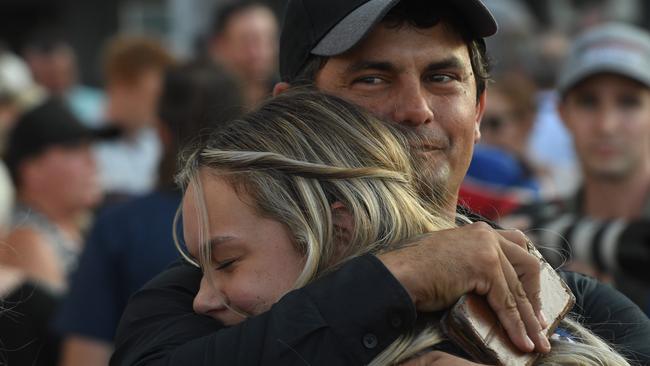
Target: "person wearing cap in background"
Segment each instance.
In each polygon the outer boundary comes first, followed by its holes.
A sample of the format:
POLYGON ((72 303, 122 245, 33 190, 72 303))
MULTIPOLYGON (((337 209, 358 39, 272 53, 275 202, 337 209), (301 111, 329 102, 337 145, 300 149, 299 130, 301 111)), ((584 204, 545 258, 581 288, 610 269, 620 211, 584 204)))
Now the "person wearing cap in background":
POLYGON ((590 29, 576 39, 559 78, 558 87, 561 98, 558 108, 563 121, 573 137, 583 178, 582 185, 573 196, 561 201, 546 202, 522 209, 517 215, 526 219, 528 227, 539 233, 538 243, 547 251, 547 257, 558 266, 569 260, 568 268, 608 280, 650 314, 650 248, 650 100, 650 33, 630 25, 611 23, 590 29))
MULTIPOLYGON (((448 309, 462 294, 477 291, 477 283, 484 283, 490 303, 516 346, 523 351, 548 351, 547 339, 539 333, 546 320, 536 315, 539 267, 520 246, 527 241, 521 232, 494 229, 484 223, 472 223, 456 229, 432 233, 399 250, 377 256, 368 255, 353 260, 313 284, 287 294, 267 312, 224 330, 221 324, 192 311, 192 303, 200 285, 201 271, 183 263, 164 272, 132 297, 116 334, 116 348, 111 365, 216 364, 305 364, 316 365, 367 364, 400 335, 414 326, 418 311, 432 311, 448 309), (475 248, 459 254, 459 243, 475 248), (512 294, 509 287, 520 289, 512 294)), ((487 73, 483 38, 496 33, 496 22, 479 0, 429 2, 386 0, 347 1, 292 0, 287 5, 280 45, 280 70, 283 81, 274 88, 276 95, 293 86, 310 85, 349 100, 378 115, 415 130, 425 140, 419 148, 430 163, 427 179, 450 195, 437 198, 452 218, 456 211, 458 191, 480 133, 479 124, 485 106, 487 73)), ((650 322, 632 303, 613 290, 581 276, 567 273, 563 275, 579 299, 575 310, 587 320, 585 326, 647 362, 649 353, 650 322), (611 305, 615 318, 599 312, 611 305)), ((434 352, 421 356, 429 362, 465 362, 444 353, 434 352)))
POLYGON ((4 159, 16 188, 17 202, 13 215, 11 231, 7 240, 9 245, 0 252, 0 262, 21 268, 32 278, 58 292, 66 288, 66 276, 75 266, 82 236, 81 220, 86 213, 101 201, 102 197, 95 164, 90 148, 90 143, 100 138, 110 137, 114 132, 109 130, 93 130, 83 126, 59 99, 48 99, 20 117, 9 134, 4 159))
POLYGON ((82 224, 84 217, 102 198, 90 145, 93 140, 110 137, 114 132, 107 130, 92 130, 82 125, 72 114, 64 103, 57 99, 48 99, 21 115, 9 133, 4 159, 16 190, 16 204, 13 211, 10 231, 0 247, 0 266, 20 270, 22 283, 2 300, 13 311, 2 319, 0 326, 0 339, 9 364, 48 364, 57 354, 56 339, 48 330, 49 319, 60 297, 65 293, 67 276, 75 268, 78 254, 81 250, 82 224))

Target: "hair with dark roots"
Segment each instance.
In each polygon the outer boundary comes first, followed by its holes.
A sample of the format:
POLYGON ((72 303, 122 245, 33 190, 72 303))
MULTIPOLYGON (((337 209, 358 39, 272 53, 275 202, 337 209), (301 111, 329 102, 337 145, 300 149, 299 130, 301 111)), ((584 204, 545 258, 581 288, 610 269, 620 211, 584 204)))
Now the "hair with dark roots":
MULTIPOLYGON (((490 63, 487 53, 485 41, 481 38, 474 37, 454 11, 454 10, 443 5, 439 6, 433 6, 428 2, 406 0, 399 3, 383 18, 382 23, 392 28, 397 28, 408 26, 423 29, 432 27, 442 22, 450 27, 459 34, 467 44, 472 69, 477 89, 477 100, 485 91, 490 75, 490 63)), ((291 85, 298 86, 313 85, 318 73, 325 65, 330 58, 326 56, 311 55, 294 78, 288 81, 291 85)))

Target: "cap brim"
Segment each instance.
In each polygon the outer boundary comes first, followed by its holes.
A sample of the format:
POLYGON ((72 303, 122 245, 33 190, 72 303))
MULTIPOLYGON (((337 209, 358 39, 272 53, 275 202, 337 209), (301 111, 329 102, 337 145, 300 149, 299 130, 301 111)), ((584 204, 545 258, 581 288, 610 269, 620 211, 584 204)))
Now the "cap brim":
MULTIPOLYGON (((380 22, 393 7, 398 4, 400 0, 370 0, 353 11, 328 32, 311 51, 312 54, 320 56, 333 56, 341 54, 351 49, 363 39, 376 24, 380 22)), ((471 31, 478 38, 489 37, 497 32, 497 23, 487 7, 478 0, 455 0, 450 4, 466 18, 466 24, 471 24, 471 31)))
POLYGON ((451 4, 464 16, 466 20, 465 24, 469 26, 473 35, 478 38, 485 38, 496 34, 498 30, 498 25, 493 15, 487 7, 480 0, 453 0, 451 4))
POLYGON ((636 68, 632 65, 624 65, 620 63, 608 63, 604 62, 586 67, 577 68, 570 72, 566 72, 558 81, 557 88, 561 94, 565 94, 572 88, 589 77, 601 74, 609 73, 629 78, 650 87, 650 76, 647 70, 639 68, 636 68))
POLYGON ((110 140, 118 138, 122 136, 124 132, 120 128, 113 126, 109 126, 96 129, 91 129, 89 137, 93 140, 110 140))

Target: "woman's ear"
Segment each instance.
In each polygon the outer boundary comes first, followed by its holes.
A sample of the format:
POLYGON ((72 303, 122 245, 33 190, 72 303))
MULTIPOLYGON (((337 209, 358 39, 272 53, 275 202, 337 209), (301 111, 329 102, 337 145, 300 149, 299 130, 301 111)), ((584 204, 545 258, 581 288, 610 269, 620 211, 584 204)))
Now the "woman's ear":
POLYGON ((345 205, 341 201, 337 201, 332 203, 330 207, 332 212, 332 217, 335 233, 337 240, 340 244, 347 244, 351 240, 352 232, 354 228, 354 223, 352 215, 345 205))

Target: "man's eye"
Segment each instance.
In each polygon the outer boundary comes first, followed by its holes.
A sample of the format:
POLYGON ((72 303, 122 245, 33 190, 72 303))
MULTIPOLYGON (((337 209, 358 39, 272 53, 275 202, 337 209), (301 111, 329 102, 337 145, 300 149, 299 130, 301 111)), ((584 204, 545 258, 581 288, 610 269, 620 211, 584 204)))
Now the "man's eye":
POLYGON ((441 83, 446 83, 451 81, 455 79, 452 76, 444 74, 433 74, 426 77, 426 78, 428 82, 441 83))
POLYGON ((598 100, 595 96, 591 95, 580 95, 576 97, 576 104, 584 108, 592 108, 594 107, 598 104, 598 100))
POLYGON ((223 270, 229 267, 233 264, 239 259, 237 258, 231 258, 233 259, 229 259, 222 261, 218 261, 216 264, 216 270, 223 270))
POLYGON ((626 108, 635 108, 641 105, 641 100, 638 96, 634 95, 626 95, 618 98, 618 103, 621 107, 626 108))
POLYGON ((368 76, 366 77, 362 77, 355 79, 354 83, 359 83, 373 85, 377 85, 385 81, 382 78, 374 76, 368 76))

